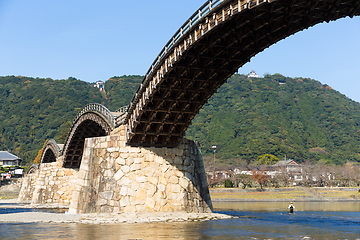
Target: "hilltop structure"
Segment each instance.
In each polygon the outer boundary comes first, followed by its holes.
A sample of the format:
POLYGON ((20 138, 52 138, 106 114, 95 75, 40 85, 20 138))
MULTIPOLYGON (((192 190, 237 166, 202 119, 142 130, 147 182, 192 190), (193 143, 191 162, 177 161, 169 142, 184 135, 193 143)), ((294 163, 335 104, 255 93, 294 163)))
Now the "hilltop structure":
POLYGON ((247 75, 247 77, 252 78, 258 78, 259 77, 257 73, 253 70, 247 75))
POLYGON ((105 91, 104 84, 104 82, 100 80, 98 81, 94 84, 94 88, 95 87, 99 88, 100 91, 105 91))

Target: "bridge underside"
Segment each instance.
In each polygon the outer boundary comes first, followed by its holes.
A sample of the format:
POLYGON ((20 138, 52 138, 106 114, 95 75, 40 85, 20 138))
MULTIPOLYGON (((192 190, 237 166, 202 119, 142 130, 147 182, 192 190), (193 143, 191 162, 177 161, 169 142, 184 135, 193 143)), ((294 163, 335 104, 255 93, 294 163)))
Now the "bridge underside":
POLYGON ((59 146, 54 139, 49 139, 48 141, 47 139, 44 145, 44 149, 40 160, 40 165, 43 163, 47 163, 56 162, 57 157, 59 157, 61 153, 59 146))
POLYGON ((220 87, 227 78, 231 76, 231 72, 226 67, 222 68, 219 64, 217 72, 214 66, 216 62, 208 64, 209 69, 201 69, 193 68, 194 61, 190 54, 180 62, 177 69, 169 73, 161 86, 154 95, 141 116, 140 120, 134 132, 134 135, 129 143, 130 145, 135 146, 139 145, 146 146, 152 146, 163 147, 161 146, 173 147, 177 145, 181 140, 188 126, 199 110, 208 99, 215 93, 216 89, 220 87))
MULTIPOLYGON (((359 1, 354 0, 342 1, 297 1, 280 0, 260 5, 225 18, 205 34, 199 35, 198 40, 181 53, 178 60, 171 65, 171 69, 162 76, 152 94, 146 97, 147 100, 143 107, 136 109, 139 113, 135 120, 128 139, 128 144, 134 146, 143 146, 172 147, 177 145, 181 140, 186 130, 199 110, 225 81, 252 57, 271 45, 288 36, 321 22, 333 20, 347 16, 359 15, 359 1)), ((197 39, 193 36, 188 36, 189 39, 197 39)))
POLYGON ((86 137, 87 138, 95 137, 106 136, 110 134, 111 130, 110 126, 104 121, 102 117, 96 114, 92 113, 88 113, 79 118, 78 122, 73 126, 73 130, 70 132, 69 137, 70 141, 66 144, 64 152, 64 156, 63 167, 68 168, 80 168, 81 161, 83 154, 83 150, 86 137))
POLYGON ((45 153, 42 160, 42 163, 45 163, 56 162, 56 157, 53 150, 50 148, 49 148, 45 150, 45 153))

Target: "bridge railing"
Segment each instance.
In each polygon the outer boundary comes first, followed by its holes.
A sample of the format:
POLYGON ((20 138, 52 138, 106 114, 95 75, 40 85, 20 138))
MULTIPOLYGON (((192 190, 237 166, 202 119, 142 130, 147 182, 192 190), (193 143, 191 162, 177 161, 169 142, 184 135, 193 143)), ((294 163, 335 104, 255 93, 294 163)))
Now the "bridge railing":
POLYGON ((150 67, 141 83, 131 101, 124 122, 128 121, 130 128, 128 129, 133 129, 134 123, 146 104, 146 102, 156 88, 156 86, 177 60, 181 58, 182 53, 206 33, 211 30, 223 21, 225 21, 237 13, 249 9, 265 2, 271 2, 277 0, 209 0, 203 5, 182 25, 165 46, 150 67))
MULTIPOLYGON (((230 0, 209 0, 198 9, 179 29, 168 42, 165 46, 161 51, 157 58, 156 58, 147 72, 144 78, 137 91, 137 93, 140 92, 143 87, 146 86, 157 67, 164 57, 169 51, 173 49, 173 48, 180 39, 189 32, 191 28, 197 24, 199 20, 211 12, 211 10, 217 7, 221 4, 230 0)), ((135 94, 132 99, 129 107, 129 111, 133 111, 133 103, 137 101, 138 95, 139 94, 135 94)))
POLYGON ((99 113, 103 116, 104 116, 111 126, 111 128, 114 128, 115 126, 115 118, 113 114, 111 113, 109 109, 102 105, 97 103, 91 103, 87 105, 86 105, 76 116, 73 122, 73 126, 77 121, 84 113, 89 112, 95 112, 99 113))
POLYGON ((212 9, 220 5, 225 0, 209 0, 196 11, 179 29, 167 43, 153 63, 151 68, 148 70, 147 75, 152 71, 154 65, 155 67, 159 62, 159 56, 161 60, 165 56, 167 52, 167 51, 171 49, 174 45, 175 46, 179 39, 185 35, 193 26, 197 24, 198 21, 209 13, 210 13, 212 9))
POLYGON ((52 145, 54 148, 56 156, 57 157, 61 155, 61 151, 62 151, 54 139, 51 139, 47 141, 46 145, 52 145))
POLYGON ((125 122, 125 118, 129 107, 128 105, 123 107, 122 107, 116 110, 115 112, 117 115, 115 119, 115 121, 116 127, 124 124, 125 122))

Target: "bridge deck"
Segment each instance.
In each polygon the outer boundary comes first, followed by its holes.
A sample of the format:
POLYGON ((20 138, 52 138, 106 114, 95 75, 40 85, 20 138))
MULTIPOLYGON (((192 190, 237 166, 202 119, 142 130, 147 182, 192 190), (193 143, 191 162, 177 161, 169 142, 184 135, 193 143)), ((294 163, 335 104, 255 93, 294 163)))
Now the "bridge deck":
POLYGON ((347 16, 359 15, 359 0, 291 0, 250 0, 243 1, 235 0, 218 0, 205 3, 177 32, 164 48, 149 70, 132 101, 125 119, 128 127, 127 143, 133 146, 176 146, 179 142, 198 111, 226 80, 252 57, 266 48, 284 38, 297 32, 324 21, 334 20, 347 16))

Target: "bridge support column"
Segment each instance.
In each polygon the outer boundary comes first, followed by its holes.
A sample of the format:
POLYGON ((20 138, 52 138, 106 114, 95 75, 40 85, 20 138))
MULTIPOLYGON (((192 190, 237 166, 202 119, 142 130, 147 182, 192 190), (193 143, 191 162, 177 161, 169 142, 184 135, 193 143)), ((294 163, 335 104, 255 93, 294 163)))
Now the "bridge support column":
POLYGON ((42 163, 39 169, 34 173, 26 175, 25 176, 22 181, 22 185, 19 196, 19 201, 21 202, 35 204, 52 204, 60 206, 69 206, 74 188, 77 181, 77 175, 78 171, 71 169, 61 167, 62 163, 62 157, 59 157, 56 162, 48 163, 42 163))
POLYGON ((123 127, 114 135, 86 139, 83 156, 78 176, 76 187, 73 193, 69 213, 114 212, 163 212, 176 211, 199 212, 212 212, 212 206, 201 154, 194 142, 185 139, 175 148, 157 148, 131 147, 125 146, 125 127, 123 127))

